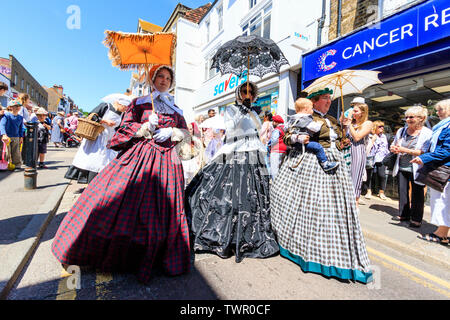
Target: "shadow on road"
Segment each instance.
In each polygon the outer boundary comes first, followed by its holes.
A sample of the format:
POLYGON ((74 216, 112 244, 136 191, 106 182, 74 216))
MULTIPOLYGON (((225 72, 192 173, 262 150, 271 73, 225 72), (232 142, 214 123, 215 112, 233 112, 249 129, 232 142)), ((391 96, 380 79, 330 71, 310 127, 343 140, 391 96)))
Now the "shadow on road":
POLYGON ((190 273, 175 277, 169 277, 161 274, 160 270, 154 270, 154 276, 148 284, 143 284, 137 281, 134 275, 122 273, 104 274, 89 270, 81 269, 79 278, 75 276, 55 279, 21 288, 15 288, 13 292, 8 296, 7 300, 218 300, 219 298, 198 270, 194 267, 190 273), (72 289, 76 282, 78 278, 79 280, 80 289, 72 289))

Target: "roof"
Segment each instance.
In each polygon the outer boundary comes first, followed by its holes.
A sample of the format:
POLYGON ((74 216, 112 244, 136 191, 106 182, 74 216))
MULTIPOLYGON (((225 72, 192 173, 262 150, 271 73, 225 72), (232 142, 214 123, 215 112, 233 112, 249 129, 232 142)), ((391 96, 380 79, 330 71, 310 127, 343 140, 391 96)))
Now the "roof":
POLYGON ((197 24, 200 22, 204 15, 208 12, 212 5, 211 3, 208 3, 196 9, 194 9, 187 11, 184 13, 184 17, 188 20, 197 24))
POLYGON ((152 33, 161 32, 163 28, 159 26, 143 20, 141 19, 139 19, 139 26, 140 26, 142 30, 152 33))

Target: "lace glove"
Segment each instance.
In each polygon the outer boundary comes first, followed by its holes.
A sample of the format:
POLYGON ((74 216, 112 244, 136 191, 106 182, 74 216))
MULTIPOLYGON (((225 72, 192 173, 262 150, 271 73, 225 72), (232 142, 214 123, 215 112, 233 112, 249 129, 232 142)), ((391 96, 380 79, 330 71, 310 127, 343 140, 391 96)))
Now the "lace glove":
POLYGON ((138 137, 144 137, 147 139, 152 139, 153 133, 155 130, 158 124, 159 119, 156 113, 154 113, 149 117, 149 121, 142 124, 140 128, 136 133, 135 136, 138 137))
POLYGON ((172 127, 167 127, 169 128, 162 128, 155 131, 153 137, 155 142, 159 143, 163 142, 172 137, 173 130, 172 127))

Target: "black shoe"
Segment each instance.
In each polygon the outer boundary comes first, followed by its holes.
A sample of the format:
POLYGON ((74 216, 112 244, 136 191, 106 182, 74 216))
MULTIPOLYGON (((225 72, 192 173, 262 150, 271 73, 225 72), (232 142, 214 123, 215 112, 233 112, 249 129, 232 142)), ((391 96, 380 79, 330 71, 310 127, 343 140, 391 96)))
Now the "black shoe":
POLYGON ((392 220, 397 221, 409 221, 410 219, 411 218, 407 218, 399 216, 394 216, 392 219, 392 220))
POLYGON ((416 228, 420 228, 422 223, 420 222, 416 222, 411 220, 409 226, 409 227, 416 228))

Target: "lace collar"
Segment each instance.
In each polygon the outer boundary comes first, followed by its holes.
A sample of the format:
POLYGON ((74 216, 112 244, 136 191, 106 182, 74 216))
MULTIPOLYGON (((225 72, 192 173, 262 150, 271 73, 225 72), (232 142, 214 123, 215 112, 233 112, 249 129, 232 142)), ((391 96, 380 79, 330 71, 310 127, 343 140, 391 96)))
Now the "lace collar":
MULTIPOLYGON (((181 115, 183 115, 183 111, 177 107, 174 103, 174 97, 166 92, 161 93, 155 89, 152 93, 153 97, 154 107, 157 113, 172 114, 176 112, 181 115)), ((151 95, 147 95, 138 99, 136 102, 136 105, 147 103, 152 103, 152 99, 151 95)))

